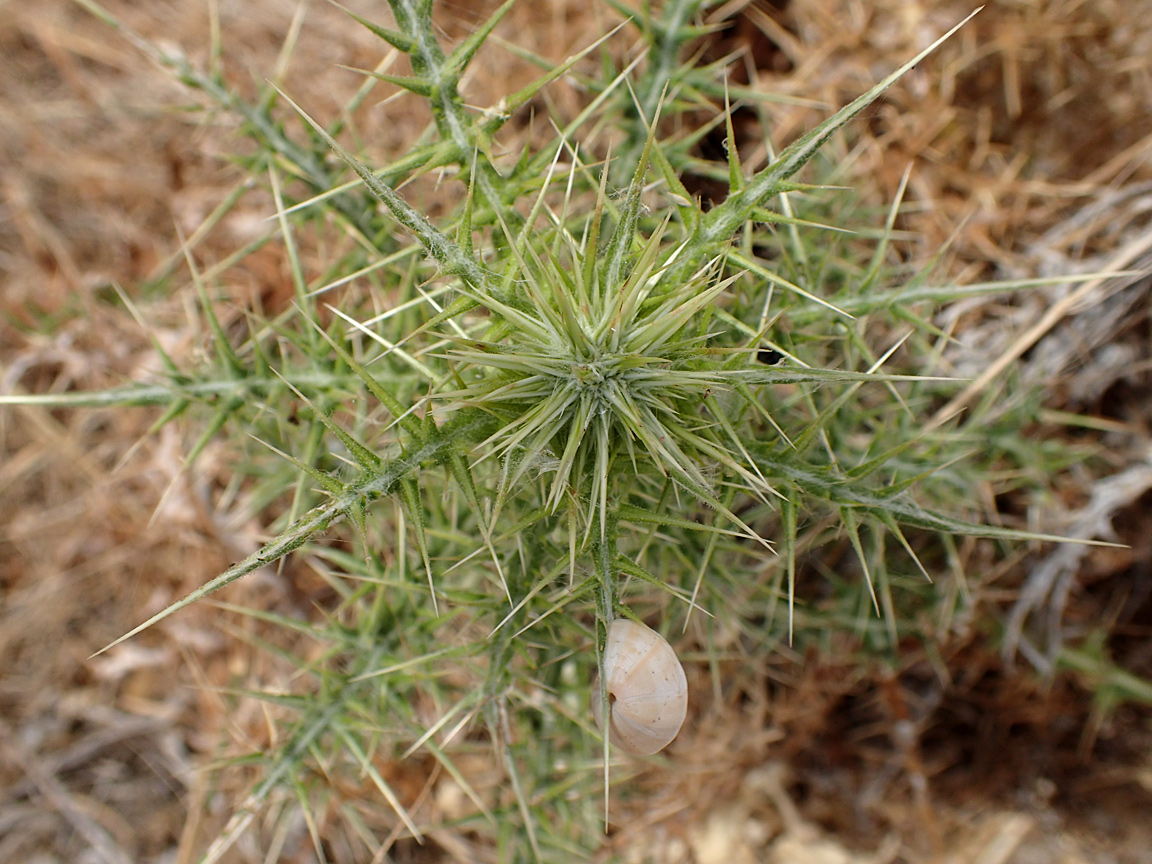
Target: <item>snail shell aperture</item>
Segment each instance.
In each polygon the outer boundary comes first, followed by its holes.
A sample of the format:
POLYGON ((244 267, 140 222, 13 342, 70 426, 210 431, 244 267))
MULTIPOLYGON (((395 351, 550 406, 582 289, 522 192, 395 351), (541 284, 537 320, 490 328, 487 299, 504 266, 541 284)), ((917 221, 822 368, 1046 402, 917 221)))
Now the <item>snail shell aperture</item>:
MULTIPOLYGON (((687 682, 683 667, 668 642, 647 626, 625 618, 616 618, 609 625, 603 661, 603 667, 610 708, 610 731, 612 743, 635 755, 651 755, 661 750, 675 738, 685 720, 687 708, 687 682)), ((599 725, 600 694, 597 687, 593 697, 596 718, 599 725)))

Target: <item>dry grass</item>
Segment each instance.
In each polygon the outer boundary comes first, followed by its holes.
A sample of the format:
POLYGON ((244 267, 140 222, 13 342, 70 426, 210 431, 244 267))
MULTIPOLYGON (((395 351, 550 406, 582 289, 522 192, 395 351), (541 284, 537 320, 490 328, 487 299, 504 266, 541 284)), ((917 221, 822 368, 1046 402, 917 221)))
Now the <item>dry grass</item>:
MULTIPOLYGON (((150 436, 147 412, 22 409, 0 411, 0 861, 192 861, 225 818, 245 780, 238 772, 208 782, 199 770, 229 739, 246 749, 268 746, 272 728, 257 706, 233 702, 211 689, 255 680, 273 686, 276 672, 219 623, 227 616, 199 606, 105 658, 87 659, 91 652, 252 549, 261 529, 226 487, 227 454, 210 448, 190 473, 180 459, 188 444, 172 426, 150 436)), ((627 860, 686 861, 1148 861, 1152 782, 1147 711, 1093 703, 1088 672, 1043 686, 992 651, 985 631, 962 626, 942 633, 938 654, 912 649, 885 672, 823 657, 732 660, 721 698, 696 717, 668 772, 650 774, 628 795, 607 845, 627 860)), ((911 263, 948 244, 948 269, 960 279, 1147 268, 1152 151, 1152 2, 1002 0, 895 89, 844 140, 842 181, 873 207, 891 200, 909 163, 913 164, 901 251, 911 263)), ((0 392, 98 389, 138 378, 156 364, 147 340, 108 286, 138 286, 173 271, 179 231, 188 237, 244 175, 224 158, 240 146, 232 119, 175 112, 190 96, 67 0, 13 0, 0 6, 0 392)), ((1097 419, 1085 432, 1118 475, 1146 464, 1152 415, 1152 324, 1146 278, 962 305, 945 324, 962 344, 942 361, 958 371, 1024 356, 1023 373, 1050 383, 1048 409, 1081 411, 1097 419)), ((770 3, 733 0, 713 16, 731 22, 705 49, 711 57, 738 51, 734 64, 752 85, 838 107, 929 41, 969 8, 960 2, 805 0, 770 3)), ((1070 574, 1026 610, 1105 629, 1114 660, 1131 673, 1152 679, 1152 506, 1146 485, 1109 500, 1105 522, 1133 549, 1081 555, 1059 573, 1070 574)), ((374 40, 325 3, 311 5, 285 79, 292 96, 320 116, 332 116, 358 80, 336 66, 373 67, 379 59, 374 40)), ((222 4, 226 71, 238 87, 272 74, 296 7, 287 1, 222 4)), ((600 33, 615 14, 595 3, 518 4, 499 32, 543 56, 562 58, 600 33)), ((120 1, 107 5, 139 31, 205 59, 208 18, 200 3, 120 1)), ((292 295, 282 251, 269 245, 226 271, 223 280, 237 303, 273 307, 292 295)), ((267 608, 310 609, 323 589, 304 564, 238 584, 226 599, 267 608)), ((426 121, 403 97, 358 117, 369 155, 399 154, 426 121)), ((206 267, 244 243, 269 210, 254 196, 197 245, 197 258, 206 267)), ((1041 549, 997 566, 977 589, 984 609, 1009 609, 1041 549)), ((528 79, 530 68, 503 60, 479 64, 466 92, 482 105, 528 79)), ((167 351, 185 357, 202 343, 174 290, 154 323, 167 351)), ((1037 519, 1085 518, 1098 479, 1081 470, 1037 519)), ((825 107, 774 106, 777 148, 827 113, 825 107)), ((461 35, 492 3, 444 3, 438 15, 448 34, 461 35)), ((426 765, 401 764, 395 780, 415 801, 429 786, 426 765)), ((740 151, 753 167, 769 155, 748 122, 740 151)), ((976 543, 960 550, 977 573, 989 551, 976 543)), ((583 97, 560 85, 549 94, 563 109, 583 97)), ((396 860, 433 860, 400 845, 396 860)), ((179 275, 153 289, 154 297, 181 284, 179 275)), ((469 850, 443 848, 444 859, 468 858, 469 850)), ((231 861, 261 860, 240 846, 231 861)))

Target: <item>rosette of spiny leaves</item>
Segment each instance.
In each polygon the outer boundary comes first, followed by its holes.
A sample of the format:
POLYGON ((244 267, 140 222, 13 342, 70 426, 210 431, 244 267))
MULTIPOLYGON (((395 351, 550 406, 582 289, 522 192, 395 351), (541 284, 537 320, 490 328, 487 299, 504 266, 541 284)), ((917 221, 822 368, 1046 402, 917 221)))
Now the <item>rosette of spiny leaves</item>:
MULTIPOLYGON (((886 496, 861 497, 859 483, 742 445, 725 412, 707 408, 715 390, 731 390, 755 410, 762 411, 748 387, 756 384, 880 380, 874 373, 796 368, 748 368, 758 346, 755 332, 736 350, 709 345, 710 309, 730 280, 722 278, 733 237, 752 221, 762 219, 771 198, 794 187, 789 180, 836 131, 954 32, 961 24, 799 140, 753 177, 744 178, 733 146, 730 152, 731 192, 723 203, 701 214, 656 140, 654 122, 627 191, 619 201, 605 193, 606 174, 602 174, 596 213, 579 242, 569 232, 567 212, 558 220, 549 248, 532 238, 553 178, 539 176, 531 214, 514 220, 493 186, 478 179, 496 176, 482 151, 485 123, 457 110, 446 125, 473 142, 473 159, 461 166, 470 190, 453 239, 430 222, 378 174, 343 149, 327 130, 284 97, 417 241, 459 295, 409 338, 484 310, 491 324, 478 339, 457 322, 450 355, 482 371, 451 388, 452 372, 432 391, 440 409, 420 418, 327 333, 334 354, 394 416, 400 426, 401 455, 387 459, 320 411, 317 416, 354 460, 356 476, 343 480, 294 457, 292 462, 330 496, 253 554, 124 635, 114 645, 253 570, 279 560, 340 519, 362 526, 368 504, 382 496, 396 495, 409 511, 422 553, 425 549, 418 473, 421 467, 445 466, 462 486, 491 551, 491 526, 468 461, 494 455, 503 461, 496 508, 521 489, 530 469, 552 473, 547 507, 567 507, 584 522, 582 541, 571 545, 571 556, 591 552, 598 582, 597 611, 602 624, 615 614, 614 574, 619 565, 613 520, 639 514, 627 501, 627 487, 614 491, 611 483, 654 470, 721 514, 741 533, 767 545, 720 497, 712 472, 763 499, 773 495, 774 472, 785 481, 783 546, 790 552, 795 538, 794 499, 800 482, 812 481, 805 491, 848 507, 875 508, 888 525, 896 518, 923 524, 916 507, 903 513, 886 496), (666 185, 677 207, 646 236, 641 236, 642 190, 653 173, 666 185), (483 264, 472 247, 474 199, 503 236, 495 261, 483 264), (600 230, 610 215, 615 223, 601 249, 600 230)), ((401 50, 422 51, 424 78, 406 82, 409 90, 431 97, 446 94, 477 46, 445 56, 431 47, 436 38, 426 7, 401 7, 405 35, 380 30, 401 50)), ((976 526, 936 520, 928 527, 966 531, 976 526)), ((425 554, 429 583, 435 576, 425 554)))
MULTIPOLYGON (((626 490, 629 479, 656 471, 718 510, 742 528, 747 527, 721 503, 704 472, 710 463, 722 464, 755 494, 770 494, 767 482, 733 455, 741 446, 732 426, 722 426, 718 437, 699 413, 713 389, 729 384, 727 363, 710 355, 707 334, 697 321, 735 277, 719 281, 713 261, 705 264, 687 282, 662 285, 663 266, 659 262, 665 223, 644 242, 636 263, 622 279, 616 252, 631 247, 633 238, 618 229, 603 259, 582 248, 566 233, 557 232, 563 257, 538 254, 530 243, 516 250, 518 287, 530 301, 519 308, 505 307, 488 340, 461 340, 449 357, 485 371, 462 389, 440 395, 456 407, 478 407, 492 414, 502 424, 480 447, 503 460, 497 506, 518 488, 529 472, 552 474, 545 507, 553 512, 565 504, 581 509, 587 530, 605 538, 615 482, 626 490)), ((587 242, 595 246, 596 230, 587 242)))

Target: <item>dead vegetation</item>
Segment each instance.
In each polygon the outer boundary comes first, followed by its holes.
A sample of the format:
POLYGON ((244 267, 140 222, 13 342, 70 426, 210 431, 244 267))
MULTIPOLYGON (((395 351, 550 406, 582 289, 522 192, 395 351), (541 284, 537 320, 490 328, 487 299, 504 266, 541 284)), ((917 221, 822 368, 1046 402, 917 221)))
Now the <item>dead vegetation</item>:
MULTIPOLYGON (((625 860, 848 862, 1149 862, 1152 777, 1150 715, 1132 690, 1152 678, 1152 325, 1149 276, 1152 188, 1152 2, 1001 0, 895 89, 844 140, 842 182, 877 208, 890 200, 912 164, 900 251, 911 264, 945 247, 948 271, 959 280, 1130 270, 1133 275, 956 305, 940 324, 958 339, 941 364, 976 381, 968 400, 982 399, 981 373, 1020 360, 1019 374, 1046 385, 1045 411, 1085 414, 1080 433, 1110 471, 1073 467, 1042 512, 1002 501, 1005 517, 1036 521, 1052 530, 1127 544, 1125 549, 1033 549, 997 563, 977 544, 963 548, 984 619, 952 623, 933 650, 907 644, 887 669, 826 657, 749 659, 730 668, 731 683, 674 747, 672 765, 627 794, 607 847, 625 860), (1055 669, 1058 647, 1084 645, 1077 668, 1055 669), (998 652, 997 620, 1007 628, 1006 651, 998 652)), ((149 411, 15 409, 0 411, 0 861, 194 861, 244 791, 243 771, 208 776, 200 769, 221 752, 268 747, 273 730, 259 708, 213 690, 246 681, 276 682, 230 619, 205 605, 97 660, 89 654, 253 547, 261 530, 227 482, 226 454, 209 448, 191 474, 180 459, 188 444, 173 427, 149 435, 149 411)), ((156 333, 173 355, 201 351, 203 340, 181 308, 178 235, 190 236, 244 175, 227 158, 243 149, 233 117, 176 110, 194 98, 79 7, 64 0, 14 0, 0 7, 0 393, 93 390, 138 379, 157 363, 145 335, 116 299, 114 284, 156 298, 156 333)), ((722 27, 701 50, 712 59, 731 54, 734 76, 759 89, 812 101, 771 107, 778 147, 861 91, 968 11, 966 3, 837 0, 731 0, 711 15, 722 27)), ((357 80, 337 66, 374 67, 376 43, 326 3, 308 6, 285 81, 299 101, 331 116, 357 80)), ((272 75, 297 7, 284 0, 221 4, 225 71, 237 84, 272 75)), ((521 3, 498 32, 545 57, 564 58, 616 20, 607 6, 521 3)), ((200 3, 107 3, 142 34, 176 44, 198 63, 207 59, 207 16, 200 3)), ((223 271, 236 303, 273 307, 292 294, 281 250, 265 246, 223 271)), ((322 586, 300 565, 238 584, 226 599, 271 608, 311 609, 322 586)), ((364 107, 368 154, 400 153, 427 121, 402 100, 364 107)), ((196 250, 203 267, 226 259, 266 214, 255 196, 207 235, 196 250)), ((531 71, 504 59, 478 68, 467 93, 486 105, 531 71)), ((448 813, 452 802, 420 763, 389 766, 411 799, 448 813)), ((491 854, 448 835, 427 847, 394 846, 394 860, 479 860, 491 854)), ((439 9, 446 32, 460 36, 493 4, 452 2, 439 9)), ((769 155, 748 121, 740 151, 752 167, 769 155)), ((283 860, 312 860, 304 831, 285 841, 283 860)), ((556 86, 556 104, 579 104, 576 88, 556 86)), ((236 847, 231 861, 262 860, 254 847, 236 847)))

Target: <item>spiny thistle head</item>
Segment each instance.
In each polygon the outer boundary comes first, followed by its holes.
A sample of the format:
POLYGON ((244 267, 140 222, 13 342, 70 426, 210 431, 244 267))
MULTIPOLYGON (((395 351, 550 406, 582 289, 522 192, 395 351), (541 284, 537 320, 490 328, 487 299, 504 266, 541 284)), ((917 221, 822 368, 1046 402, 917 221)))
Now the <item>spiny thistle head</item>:
POLYGON ((709 465, 723 461, 753 483, 757 480, 716 440, 700 411, 711 391, 726 386, 716 351, 708 348, 707 311, 734 278, 718 280, 719 261, 714 258, 678 285, 663 277, 678 253, 662 244, 669 220, 665 219, 646 240, 620 234, 630 220, 623 219, 604 257, 595 255, 595 227, 582 244, 566 232, 557 231, 550 251, 526 242, 514 244, 514 264, 505 280, 511 298, 477 297, 497 318, 483 340, 460 340, 450 356, 479 370, 478 376, 445 397, 492 412, 503 424, 485 443, 503 462, 500 501, 516 488, 530 470, 553 474, 545 505, 554 511, 567 501, 584 515, 587 532, 597 525, 602 536, 609 511, 614 478, 660 473, 712 505, 719 503, 706 475, 709 465), (638 250, 630 271, 614 265, 613 247, 638 250))

